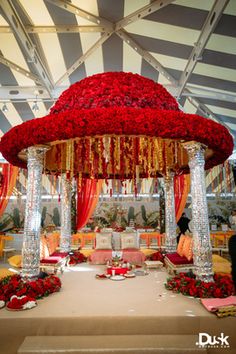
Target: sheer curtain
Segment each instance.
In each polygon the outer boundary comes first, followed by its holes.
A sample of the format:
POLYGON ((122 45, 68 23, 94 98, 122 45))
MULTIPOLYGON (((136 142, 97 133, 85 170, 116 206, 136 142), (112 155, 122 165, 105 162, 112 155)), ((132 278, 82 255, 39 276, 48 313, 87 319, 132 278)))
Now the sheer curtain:
POLYGON ((10 196, 12 195, 13 189, 15 186, 18 173, 18 168, 9 164, 8 164, 2 163, 4 164, 0 164, 0 167, 2 171, 1 174, 1 179, 2 179, 0 187, 0 216, 2 216, 6 208, 9 201, 10 196))
POLYGON ((181 176, 176 176, 174 179, 175 202, 175 208, 176 218, 176 222, 178 222, 184 210, 186 203, 188 195, 190 188, 190 175, 179 175, 181 176))
POLYGON ((76 225, 78 230, 85 226, 92 215, 94 211, 98 201, 102 186, 103 182, 103 180, 88 179, 82 179, 82 180, 79 187, 78 186, 77 201, 77 221, 76 225))

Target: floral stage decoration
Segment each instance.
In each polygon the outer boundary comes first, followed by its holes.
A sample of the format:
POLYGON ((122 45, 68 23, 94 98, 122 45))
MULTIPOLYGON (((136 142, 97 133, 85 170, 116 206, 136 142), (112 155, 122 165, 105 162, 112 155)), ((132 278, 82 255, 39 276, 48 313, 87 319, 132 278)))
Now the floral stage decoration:
POLYGON ((233 147, 233 138, 225 127, 213 121, 194 114, 187 114, 179 110, 177 101, 168 92, 163 86, 149 79, 136 74, 120 72, 108 72, 88 77, 72 85, 64 91, 50 111, 49 115, 28 121, 14 127, 1 138, 0 149, 4 157, 12 164, 21 167, 26 167, 25 148, 45 144, 51 147, 46 153, 44 172, 56 175, 66 172, 69 176, 73 176, 79 179, 83 177, 100 179, 131 179, 136 183, 139 177, 157 177, 165 175, 168 168, 177 174, 181 174, 189 171, 187 153, 182 143, 195 140, 207 146, 205 153, 206 169, 221 163, 231 154, 233 147))
POLYGON ((56 276, 52 275, 48 276, 43 279, 39 279, 32 281, 28 281, 24 282, 20 276, 21 275, 12 275, 4 278, 0 280, 0 308, 7 304, 7 308, 16 310, 23 309, 27 309, 32 308, 36 306, 36 299, 40 299, 60 290, 61 286, 61 280, 56 276))
POLYGON ((197 280, 195 276, 191 273, 180 273, 175 276, 168 279, 165 285, 166 289, 185 295, 202 298, 224 298, 230 296, 234 294, 234 287, 232 279, 228 276, 224 276, 215 274, 213 282, 204 282, 200 280, 197 280))
POLYGON ((80 263, 85 262, 87 261, 87 257, 83 254, 78 251, 73 251, 75 252, 70 252, 69 257, 70 255, 69 265, 71 266, 76 265, 80 263))

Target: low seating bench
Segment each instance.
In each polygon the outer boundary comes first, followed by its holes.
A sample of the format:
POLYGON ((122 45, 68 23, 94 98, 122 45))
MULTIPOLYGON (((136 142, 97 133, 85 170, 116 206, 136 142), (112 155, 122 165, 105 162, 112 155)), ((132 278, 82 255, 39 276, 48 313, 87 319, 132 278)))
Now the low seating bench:
POLYGON ((177 252, 175 253, 171 253, 166 255, 164 259, 164 262, 167 269, 168 273, 173 274, 175 274, 179 272, 188 271, 194 269, 195 267, 192 260, 189 261, 185 256, 180 256, 177 252))
POLYGON ((40 260, 40 269, 45 270, 52 269, 55 275, 59 270, 62 274, 64 270, 64 267, 68 265, 69 260, 69 256, 68 253, 60 252, 54 252, 53 254, 40 260))

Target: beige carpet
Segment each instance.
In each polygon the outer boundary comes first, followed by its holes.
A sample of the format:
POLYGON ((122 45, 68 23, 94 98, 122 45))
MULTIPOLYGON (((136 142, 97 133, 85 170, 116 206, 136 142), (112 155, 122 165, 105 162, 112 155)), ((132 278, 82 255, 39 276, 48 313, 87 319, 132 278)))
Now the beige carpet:
POLYGON ((63 286, 60 292, 38 301, 38 306, 30 311, 16 312, 9 312, 5 309, 0 310, 0 340, 1 346, 0 353, 15 353, 17 348, 26 336, 42 335, 61 335, 65 336, 72 335, 104 335, 173 334, 197 334, 202 331, 217 336, 222 332, 229 337, 231 347, 236 347, 235 334, 236 318, 218 318, 213 314, 208 313, 201 305, 197 299, 186 297, 180 294, 174 294, 164 288, 163 283, 167 276, 164 270, 153 270, 147 275, 121 281, 99 280, 95 278, 96 273, 100 273, 104 271, 104 266, 91 266, 87 264, 82 264, 76 267, 70 268, 61 276, 63 286))

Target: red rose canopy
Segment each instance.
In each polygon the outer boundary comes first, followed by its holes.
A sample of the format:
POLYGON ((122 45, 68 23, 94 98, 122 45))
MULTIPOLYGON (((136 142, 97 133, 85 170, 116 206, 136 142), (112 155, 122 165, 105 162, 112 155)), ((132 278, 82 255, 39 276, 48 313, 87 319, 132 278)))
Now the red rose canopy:
POLYGON ((181 173, 188 171, 188 158, 182 143, 188 141, 197 141, 207 146, 205 157, 206 161, 206 168, 212 167, 224 161, 232 153, 233 145, 233 139, 225 127, 209 119, 196 115, 181 112, 176 101, 160 84, 136 74, 119 72, 112 72, 96 75, 86 78, 70 86, 60 97, 51 109, 50 114, 42 118, 34 119, 26 122, 13 128, 3 136, 0 145, 0 149, 4 157, 12 164, 22 167, 26 167, 25 158, 23 150, 31 146, 41 144, 47 144, 52 147, 46 154, 45 171, 51 173, 59 173, 67 171, 76 176, 83 176, 95 178, 134 178, 138 174, 143 177, 158 176, 165 174, 168 169, 181 173))

